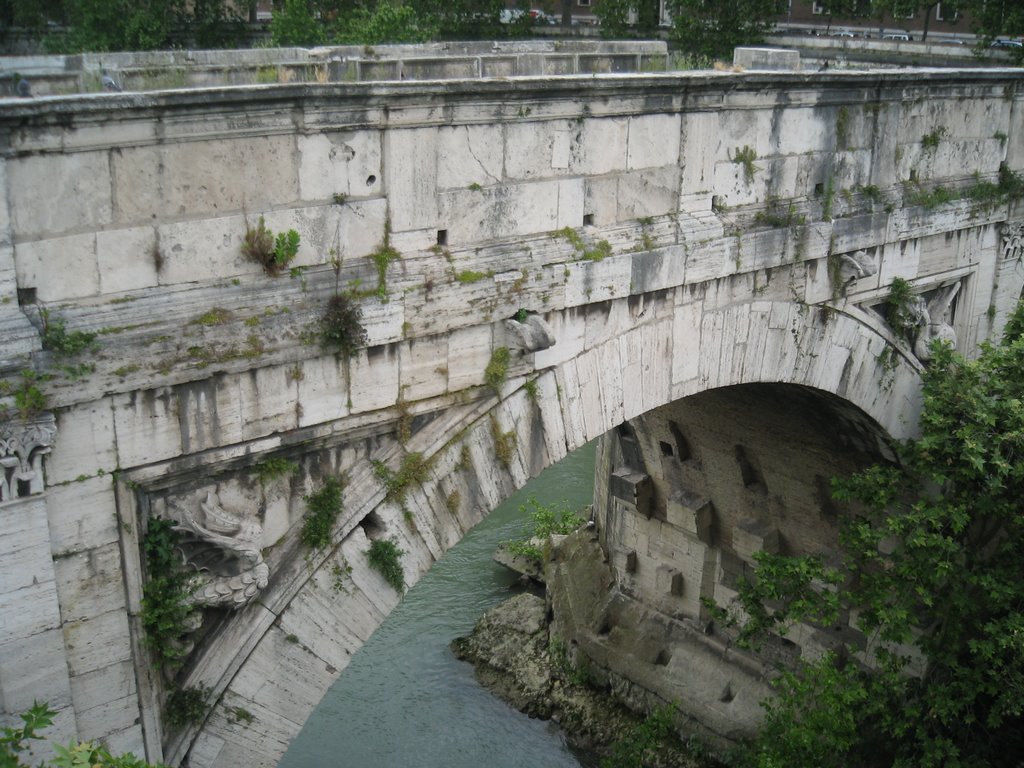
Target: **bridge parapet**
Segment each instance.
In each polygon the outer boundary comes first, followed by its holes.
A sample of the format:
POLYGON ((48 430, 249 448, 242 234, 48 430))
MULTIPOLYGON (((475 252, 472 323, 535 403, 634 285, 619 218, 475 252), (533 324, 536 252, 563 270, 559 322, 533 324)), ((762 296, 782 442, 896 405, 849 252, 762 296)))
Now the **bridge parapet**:
POLYGON ((46 595, 7 591, 4 598, 42 618, 3 646, 3 702, 13 711, 39 697, 61 707, 68 730, 176 761, 190 751, 192 765, 273 764, 326 686, 399 598, 362 557, 370 539, 395 537, 406 552, 405 577, 411 583, 490 508, 543 467, 623 421, 687 395, 737 382, 789 381, 835 393, 857 405, 894 435, 912 427, 920 365, 913 342, 926 333, 952 333, 965 351, 997 331, 1024 284, 1018 246, 1021 214, 1013 174, 1024 170, 1021 71, 928 72, 757 75, 725 73, 500 79, 474 82, 296 85, 5 102, 0 122, 4 140, 0 315, 11 325, 8 388, 31 387, 47 395, 58 425, 43 492, 0 507, 6 525, 31 504, 36 550, 44 513, 51 533, 46 595), (224 527, 259 522, 269 583, 264 593, 238 612, 210 613, 176 685, 208 685, 216 705, 206 724, 169 733, 160 716, 168 685, 150 666, 139 623, 145 567, 139 545, 150 518, 198 515, 209 497, 226 511, 224 527), (315 334, 326 300, 338 291, 350 291, 361 306, 368 339, 351 359, 322 348, 315 334), (260 216, 274 233, 295 229, 301 239, 293 274, 272 278, 242 256, 241 241, 260 216), (306 495, 345 474, 345 506, 327 547, 311 553, 299 542, 306 495), (68 668, 39 688, 9 660, 32 638, 64 644, 68 668), (930 314, 903 338, 887 325, 883 306, 895 278, 905 279, 930 314), (39 348, 43 321, 98 334, 99 348, 66 356, 39 348), (412 454, 428 461, 398 499, 388 488, 412 454), (512 350, 503 377, 487 374, 500 349, 512 350), (294 462, 293 473, 269 478, 270 458, 294 462), (31 365, 56 377, 29 383, 17 372, 31 365))

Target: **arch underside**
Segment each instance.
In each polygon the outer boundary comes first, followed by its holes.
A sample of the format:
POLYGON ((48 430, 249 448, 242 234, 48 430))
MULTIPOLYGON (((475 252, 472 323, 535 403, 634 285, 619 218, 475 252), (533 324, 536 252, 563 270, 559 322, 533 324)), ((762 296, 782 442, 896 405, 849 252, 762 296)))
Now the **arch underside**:
POLYGON ((369 461, 359 460, 345 468, 348 477, 343 514, 334 529, 331 549, 306 555, 293 545, 272 565, 274 576, 260 599, 225 625, 189 673, 189 681, 210 683, 222 696, 204 724, 165 746, 165 759, 178 762, 187 755, 191 767, 274 766, 328 688, 401 598, 365 561, 368 538, 393 538, 402 550, 406 583, 412 584, 480 519, 529 479, 570 452, 627 421, 691 395, 741 384, 782 383, 829 393, 860 412, 890 438, 904 438, 912 434, 920 406, 919 363, 899 354, 894 368, 878 360, 887 342, 873 322, 855 310, 823 312, 803 304, 765 300, 720 306, 683 288, 609 302, 548 317, 559 343, 512 367, 497 396, 456 404, 422 421, 404 446, 394 445, 383 462, 397 468, 403 455, 417 451, 430 461, 426 479, 410 488, 402 505, 389 500, 369 461), (515 446, 506 464, 497 456, 496 441, 512 432, 515 446), (340 573, 346 574, 344 588, 337 588, 340 573), (243 709, 252 719, 236 717, 243 709))

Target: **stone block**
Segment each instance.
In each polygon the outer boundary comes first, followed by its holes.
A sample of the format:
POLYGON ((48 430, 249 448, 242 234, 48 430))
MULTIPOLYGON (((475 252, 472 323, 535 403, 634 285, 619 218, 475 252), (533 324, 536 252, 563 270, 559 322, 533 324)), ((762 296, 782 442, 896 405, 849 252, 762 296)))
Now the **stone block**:
POLYGON ((0 592, 0 610, 5 618, 3 640, 29 642, 33 636, 60 626, 60 615, 55 582, 52 577, 47 580, 41 581, 22 587, 0 592))
POLYGON ((36 288, 36 298, 41 301, 54 302, 96 295, 100 292, 100 279, 96 261, 96 235, 88 233, 19 243, 15 246, 14 253, 19 288, 36 288))
POLYGON ((406 400, 413 401, 444 394, 447 390, 448 382, 448 371, 445 364, 448 358, 449 345, 447 336, 440 335, 419 339, 413 339, 400 345, 400 391, 406 400))
POLYGON ((567 174, 571 160, 580 139, 580 133, 575 123, 565 120, 552 120, 543 122, 528 121, 505 124, 504 170, 505 180, 528 180, 543 179, 567 174))
POLYGON ((339 212, 337 239, 336 247, 342 259, 367 256, 378 248, 384 242, 387 217, 387 201, 384 197, 366 200, 359 200, 346 203, 339 212))
MULTIPOLYGON (((223 417, 220 411, 216 414, 218 423, 227 423, 231 428, 221 428, 221 444, 229 442, 228 435, 239 428, 241 440, 249 440, 279 432, 286 432, 296 428, 299 422, 298 391, 295 380, 295 367, 290 365, 280 365, 257 368, 230 378, 237 381, 238 395, 238 405, 233 409, 224 408, 223 417)), ((222 387, 226 392, 232 390, 232 384, 226 381, 222 387)), ((228 398, 218 397, 219 403, 228 398)))
POLYGON ((666 505, 666 522, 683 530, 705 543, 711 544, 711 534, 714 521, 714 509, 711 500, 705 497, 697 495, 685 490, 677 490, 669 496, 666 505))
POLYGON ((736 47, 734 51, 734 66, 740 67, 746 70, 761 71, 799 71, 801 67, 800 52, 796 50, 750 47, 736 47))
POLYGON ((107 152, 82 152, 80 153, 31 155, 8 161, 7 165, 10 212, 13 230, 18 238, 29 239, 58 235, 73 230, 98 228, 112 223, 111 178, 107 152))
POLYGON ((584 224, 584 216, 587 211, 585 203, 585 181, 581 179, 567 179, 558 182, 558 196, 557 217, 554 228, 559 229, 566 227, 575 228, 584 224))
POLYGON ((136 693, 135 671, 131 661, 121 661, 98 670, 70 678, 71 692, 80 739, 105 739, 109 735, 131 729, 139 718, 139 703, 136 693))
POLYGON ((681 116, 680 132, 681 136, 680 154, 682 170, 680 184, 681 194, 693 194, 713 189, 714 178, 715 158, 719 140, 718 131, 720 116, 718 111, 687 113, 681 116))
POLYGON ((438 129, 437 140, 438 157, 437 174, 437 186, 440 190, 457 189, 466 189, 475 184, 483 186, 502 182, 503 172, 502 162, 504 153, 503 126, 498 124, 445 126, 438 129))
POLYGON ((388 196, 392 230, 397 232, 413 229, 437 227, 439 215, 437 197, 438 128, 390 129, 384 136, 385 156, 384 162, 385 188, 388 196))
POLYGON ((616 221, 624 221, 670 214, 678 208, 679 169, 676 165, 623 174, 619 176, 616 194, 616 221))
POLYGON ((779 529, 767 521, 748 519, 742 519, 737 522, 732 531, 732 549, 739 557, 748 562, 753 563, 755 553, 762 551, 771 554, 778 554, 780 546, 779 529))
POLYGON ((241 249, 247 226, 257 227, 259 215, 255 214, 247 216, 239 215, 185 221, 161 225, 158 230, 160 252, 162 257, 162 268, 159 273, 160 285, 172 285, 200 280, 220 279, 245 274, 258 274, 263 271, 259 265, 243 256, 241 249))
POLYGON ((328 132, 297 136, 296 140, 300 159, 298 174, 300 197, 306 201, 334 201, 336 195, 359 197, 379 194, 383 183, 383 175, 381 171, 381 132, 368 130, 355 132, 328 132))
POLYGON ((115 199, 120 223, 127 225, 148 222, 154 217, 205 217, 245 211, 254 212, 275 208, 298 200, 298 170, 295 156, 296 144, 294 136, 283 134, 161 144, 156 146, 125 148, 112 156, 115 182, 115 199))
POLYGON ((492 352, 491 341, 491 329, 487 327, 475 327, 455 330, 449 334, 447 359, 442 363, 447 369, 449 391, 454 392, 470 387, 482 385, 484 381, 484 372, 490 360, 492 352))
POLYGON ((132 467, 177 456, 181 453, 181 431, 177 415, 177 399, 173 389, 165 387, 157 389, 140 391, 113 396, 114 421, 117 437, 117 452, 118 464, 122 467, 132 467))
POLYGON ((157 246, 154 228, 148 226, 129 229, 101 231, 96 234, 96 254, 101 294, 118 293, 156 286, 158 282, 157 262, 153 254, 157 246))
MULTIPOLYGON (((594 175, 606 174, 627 170, 627 153, 630 122, 629 118, 610 117, 584 119, 578 138, 579 145, 573 153, 569 168, 575 174, 594 175)), ((638 159, 642 157, 637 149, 638 159)))
POLYGON ((351 407, 351 413, 360 413, 390 406, 396 402, 399 392, 399 358, 397 345, 387 345, 359 351, 350 361, 350 379, 349 388, 351 407))
POLYGON ((111 402, 106 398, 89 403, 58 410, 56 414, 57 438, 52 453, 47 457, 45 468, 48 485, 51 486, 96 474, 101 470, 109 472, 117 467, 117 461, 111 402))
POLYGON ((567 306, 578 306, 611 299, 622 298, 630 294, 632 270, 631 260, 627 255, 610 257, 598 262, 588 261, 575 262, 565 265, 569 272, 565 286, 565 302, 567 306))
POLYGON ((64 663, 64 643, 61 629, 55 628, 33 635, 28 639, 17 639, 0 644, 0 696, 5 710, 12 713, 25 711, 37 701, 46 701, 53 709, 60 709, 71 705, 71 694, 67 667, 64 663))
POLYGON ((297 403, 301 404, 300 426, 325 423, 345 417, 349 412, 347 379, 345 375, 343 362, 335 355, 323 355, 307 359, 292 369, 297 377, 297 403))
POLYGON ((110 477, 102 476, 49 488, 46 509, 49 516, 50 548, 54 556, 88 550, 118 541, 118 516, 113 484, 110 477))
POLYGON ((610 474, 610 491, 613 497, 633 507, 637 513, 649 518, 653 511, 652 507, 653 495, 653 482, 648 475, 632 471, 627 468, 617 468, 610 474))
POLYGON ((3 593, 12 592, 34 584, 53 580, 53 567, 50 558, 49 535, 45 497, 35 496, 0 505, 0 589, 3 593))
POLYGON ((681 117, 677 114, 657 114, 633 116, 628 119, 627 162, 627 169, 632 170, 670 166, 678 169, 681 117))
POLYGON ((525 184, 485 187, 479 190, 461 189, 441 193, 438 203, 437 228, 449 230, 449 243, 463 244, 489 240, 513 239, 524 235, 554 231, 558 220, 560 184, 555 180, 525 184))
POLYGON ((119 545, 115 542, 97 548, 68 555, 55 560, 53 565, 61 611, 61 617, 64 622, 80 621, 112 611, 125 610, 126 600, 124 592, 123 575, 119 545))
POLYGON ((120 661, 130 660, 131 656, 131 647, 127 613, 117 610, 79 621, 64 624, 62 628, 69 672, 74 677, 98 670, 120 661))

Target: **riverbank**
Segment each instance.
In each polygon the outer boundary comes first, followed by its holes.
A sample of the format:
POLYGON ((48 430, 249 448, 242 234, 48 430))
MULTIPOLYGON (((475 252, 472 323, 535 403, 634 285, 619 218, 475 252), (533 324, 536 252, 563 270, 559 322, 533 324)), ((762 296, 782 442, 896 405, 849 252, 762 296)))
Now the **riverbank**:
MULTIPOLYGON (((468 636, 455 639, 450 646, 457 657, 474 665, 476 679, 492 693, 527 715, 557 723, 569 745, 592 756, 588 764, 611 767, 641 765, 657 768, 708 768, 722 765, 711 758, 697 737, 680 738, 671 704, 659 707, 646 717, 625 706, 613 693, 611 681, 598 669, 589 667, 553 630, 548 599, 526 591, 507 600, 485 613, 468 636)), ((572 538, 591 535, 582 530, 572 538)))

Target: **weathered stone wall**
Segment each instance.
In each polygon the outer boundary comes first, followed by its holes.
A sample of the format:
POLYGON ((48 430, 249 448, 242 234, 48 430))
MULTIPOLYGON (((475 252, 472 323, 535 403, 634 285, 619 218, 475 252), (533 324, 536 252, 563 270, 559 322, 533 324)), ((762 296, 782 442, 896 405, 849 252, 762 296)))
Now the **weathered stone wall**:
POLYGON ((892 436, 913 430, 920 360, 875 310, 898 275, 935 306, 935 332, 952 333, 965 350, 999 330, 1022 285, 1017 203, 960 196, 1007 165, 1024 168, 1019 72, 760 76, 722 73, 506 79, 474 82, 302 85, 6 101, 0 114, 5 202, 0 208, 0 307, 7 387, 18 391, 27 367, 54 377, 37 383, 57 421, 51 454, 5 448, 4 460, 26 460, 24 481, 0 502, 3 572, 34 565, 36 580, 3 580, 5 614, 20 618, 0 640, 0 687, 8 716, 41 698, 59 706, 64 737, 105 738, 116 747, 195 766, 272 765, 348 659, 400 598, 364 558, 370 538, 396 538, 409 584, 494 505, 546 465, 619 424, 689 395, 732 384, 787 381, 833 393, 858 407, 892 436), (219 526, 260 533, 246 556, 262 558, 270 583, 237 612, 209 610, 176 686, 209 686, 210 714, 203 722, 174 732, 160 718, 169 682, 153 671, 138 622, 145 570, 139 546, 151 515, 203 522, 204 506, 224 509, 219 526), (314 330, 326 300, 340 288, 358 291, 369 341, 349 360, 319 347, 314 330), (276 233, 294 227, 302 238, 294 275, 271 278, 241 256, 241 240, 260 215, 276 233), (298 542, 306 495, 343 472, 346 503, 327 549, 311 553, 298 542), (42 308, 74 330, 98 331, 98 348, 67 357, 41 348, 42 308), (388 494, 375 461, 398 471, 411 453, 430 461, 400 500, 388 494), (953 201, 925 207, 905 185, 912 171, 920 183, 952 189, 953 201), (483 382, 495 349, 511 349, 510 368, 497 393, 483 382), (63 644, 64 666, 32 667, 24 653, 63 644), (272 458, 296 462, 293 474, 261 481, 261 468, 272 458), (401 255, 391 264, 377 258, 385 241, 401 255))

